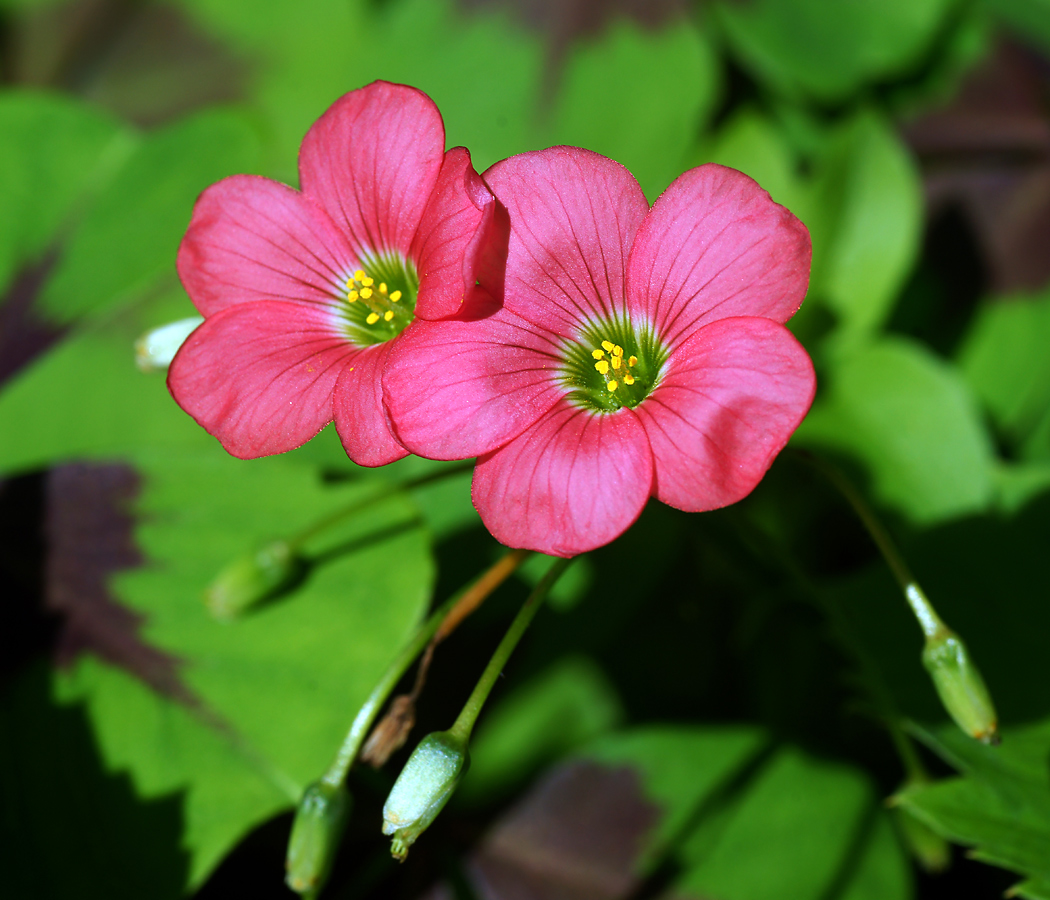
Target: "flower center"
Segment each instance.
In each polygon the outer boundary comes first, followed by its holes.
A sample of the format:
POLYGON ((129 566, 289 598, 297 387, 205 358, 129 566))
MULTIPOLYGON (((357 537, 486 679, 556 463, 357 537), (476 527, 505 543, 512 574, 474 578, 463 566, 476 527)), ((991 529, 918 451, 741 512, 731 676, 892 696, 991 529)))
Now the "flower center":
POLYGON ((347 336, 357 344, 362 346, 382 343, 398 336, 413 319, 419 280, 414 264, 394 252, 372 256, 363 256, 359 261, 360 266, 347 277, 344 286, 343 304, 340 313, 347 336))
POLYGON ((659 381, 666 354, 648 328, 638 334, 627 321, 596 322, 587 327, 575 341, 565 346, 565 361, 561 375, 561 383, 570 390, 570 399, 582 406, 599 411, 612 412, 624 407, 633 408, 648 396, 659 381))

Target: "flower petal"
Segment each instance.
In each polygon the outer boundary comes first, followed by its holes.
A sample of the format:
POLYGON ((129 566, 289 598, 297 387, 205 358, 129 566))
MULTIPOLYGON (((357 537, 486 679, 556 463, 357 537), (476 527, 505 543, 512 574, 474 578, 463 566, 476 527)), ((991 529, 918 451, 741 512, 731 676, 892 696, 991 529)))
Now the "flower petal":
MULTIPOLYGON (((495 214, 496 199, 472 166, 469 153, 465 148, 457 147, 447 152, 435 187, 423 216, 409 255, 416 263, 420 276, 419 292, 416 305, 416 315, 424 319, 438 319, 461 313, 476 284, 480 265, 484 265, 492 255, 500 253, 495 214)), ((506 234, 502 240, 505 254, 506 234)))
POLYGON ((350 236, 355 249, 376 252, 395 250, 407 253, 437 178, 444 154, 444 128, 438 108, 425 93, 407 86, 378 81, 342 96, 317 120, 304 137, 299 156, 300 185, 304 193, 315 199, 350 236))
POLYGON ((222 444, 229 453, 240 458, 253 458, 292 450, 309 440, 332 419, 332 395, 339 373, 355 350, 333 329, 328 312, 311 304, 278 301, 239 304, 207 318, 188 338, 176 355, 168 372, 168 386, 177 403, 222 444))
POLYGON ((525 318, 565 337, 574 334, 581 319, 610 315, 623 309, 627 257, 637 231, 649 208, 638 182, 624 166, 592 152, 572 147, 555 147, 546 150, 521 154, 496 163, 483 176, 508 212, 511 226, 504 290, 497 285, 484 285, 496 296, 503 296, 506 306, 525 318))
POLYGON ((286 185, 259 176, 239 175, 224 179, 203 192, 194 208, 191 222, 179 248, 177 263, 180 279, 198 310, 206 317, 238 303, 275 299, 302 300, 332 305, 343 290, 341 282, 354 257, 347 241, 329 218, 313 201, 286 185))
POLYGON ((796 312, 806 294, 812 249, 808 230, 790 211, 774 202, 756 182, 738 171, 709 163, 684 173, 660 196, 639 231, 628 266, 628 304, 634 319, 654 322, 663 340, 672 347, 704 324, 720 319, 739 316, 760 316, 784 323, 796 312))
POLYGON ((471 497, 487 528, 505 545, 568 557, 590 550, 614 540, 632 524, 643 509, 652 487, 652 457, 641 423, 629 409, 613 414, 598 414, 561 402, 529 429, 507 445, 477 461, 471 497))
POLYGON ((483 454, 514 438, 544 414, 566 392, 555 383, 556 345, 546 336, 504 308, 489 316, 475 321, 417 322, 403 333, 393 349, 384 376, 385 401, 398 438, 415 454, 436 459, 463 459, 483 454))
POLYGON ((384 465, 408 455, 408 451, 397 441, 392 432, 384 409, 381 377, 390 349, 400 341, 400 337, 393 341, 364 348, 343 370, 336 386, 333 405, 336 427, 347 455, 357 464, 372 467, 384 465))
POLYGON ((784 326, 764 318, 742 317, 718 320, 696 332, 673 352, 668 364, 670 370, 650 396, 635 409, 645 426, 655 461, 655 496, 666 504, 688 511, 702 511, 721 507, 742 499, 755 487, 809 409, 816 388, 812 364, 804 348, 784 326))

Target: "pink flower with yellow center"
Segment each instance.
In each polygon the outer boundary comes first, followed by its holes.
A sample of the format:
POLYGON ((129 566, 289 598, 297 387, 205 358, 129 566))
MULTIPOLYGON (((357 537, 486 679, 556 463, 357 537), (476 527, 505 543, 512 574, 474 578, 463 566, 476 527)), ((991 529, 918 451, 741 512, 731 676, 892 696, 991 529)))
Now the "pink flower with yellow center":
POLYGON ((686 511, 712 510, 740 500, 753 489, 811 406, 815 376, 807 353, 783 324, 797 311, 807 290, 812 246, 805 226, 748 177, 725 167, 705 164, 678 177, 651 209, 633 175, 613 161, 579 148, 557 147, 497 162, 483 177, 509 214, 510 237, 504 282, 485 284, 502 305, 474 320, 425 323, 393 350, 384 378, 389 413, 400 442, 417 454, 442 459, 478 456, 471 495, 487 528, 504 544, 567 557, 606 544, 632 525, 650 496, 686 511))
POLYGON ((250 458, 287 451, 303 444, 333 419, 348 456, 362 465, 382 465, 408 453, 391 431, 383 406, 381 374, 391 349, 423 321, 461 313, 472 289, 492 231, 495 203, 462 147, 445 152, 444 126, 438 109, 424 93, 406 86, 377 82, 344 95, 308 130, 299 155, 300 191, 259 176, 232 176, 210 187, 200 196, 178 254, 178 275, 204 320, 175 355, 167 382, 176 401, 235 456, 250 458))

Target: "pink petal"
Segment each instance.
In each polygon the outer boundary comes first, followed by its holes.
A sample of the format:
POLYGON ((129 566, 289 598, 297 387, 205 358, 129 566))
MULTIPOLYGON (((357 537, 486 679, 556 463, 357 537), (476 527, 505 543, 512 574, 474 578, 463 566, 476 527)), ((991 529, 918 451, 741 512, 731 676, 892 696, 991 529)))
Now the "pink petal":
MULTIPOLYGON (((625 167, 593 152, 571 147, 556 147, 546 150, 521 154, 496 163, 483 176, 509 213, 511 231, 509 243, 504 298, 507 308, 561 336, 573 335, 581 319, 610 315, 623 309, 627 257, 637 231, 649 208, 639 184, 625 167)), ((498 297, 498 286, 486 285, 498 297)))
POLYGON ((447 152, 434 190, 423 216, 409 255, 414 259, 421 277, 415 315, 425 319, 437 319, 459 314, 473 290, 478 276, 478 266, 491 254, 499 252, 499 241, 495 231, 495 198, 471 166, 469 151, 459 146, 447 152))
POLYGON ((444 129, 440 114, 428 96, 415 88, 378 81, 340 97, 314 124, 303 139, 299 159, 300 182, 303 192, 318 201, 338 226, 349 234, 355 249, 370 251, 396 250, 407 253, 435 182, 444 156, 444 129))
POLYGON ((334 330, 329 313, 311 304, 279 301, 239 304, 207 318, 190 336, 177 353, 169 369, 168 386, 177 403, 236 457, 252 458, 288 451, 306 442, 332 420, 332 393, 341 369, 356 351, 334 330))
POLYGON ((611 542, 634 522, 646 503, 652 485, 653 463, 643 427, 630 409, 613 414, 597 414, 562 401, 514 441, 480 459, 475 469, 472 491, 474 504, 491 533, 505 545, 569 557, 611 542))
POLYGON ((341 284, 354 257, 347 241, 326 214, 313 201, 288 186, 258 176, 240 175, 229 177, 205 190, 194 207, 191 222, 179 248, 177 263, 180 278, 198 310, 206 317, 238 303, 277 299, 302 300, 332 305, 344 290, 341 284))
POLYGON ((400 337, 392 341, 364 348, 343 370, 336 386, 333 405, 336 428, 348 456, 357 464, 372 467, 384 465, 408 455, 408 451, 397 441, 392 432, 384 410, 381 377, 390 349, 400 341, 400 337))
POLYGON ((735 170, 709 163, 684 173, 662 194, 641 227, 629 260, 628 299, 634 320, 654 322, 663 340, 672 346, 703 325, 718 319, 739 316, 760 316, 784 323, 797 311, 806 293, 810 271, 811 245, 807 228, 787 209, 775 203, 754 180, 735 170))
POLYGON ((655 460, 655 496, 667 504, 688 511, 703 511, 725 506, 743 498, 754 488, 810 408, 815 389, 814 368, 805 350, 784 326, 764 318, 744 317, 718 320, 697 331, 674 351, 668 363, 668 373, 649 397, 635 409, 644 424, 655 460))
POLYGON ((504 308, 489 317, 473 321, 416 322, 396 340, 384 377, 385 400, 399 440, 415 454, 435 459, 461 459, 479 455, 504 444, 530 426, 566 392, 556 384, 557 344, 504 308))

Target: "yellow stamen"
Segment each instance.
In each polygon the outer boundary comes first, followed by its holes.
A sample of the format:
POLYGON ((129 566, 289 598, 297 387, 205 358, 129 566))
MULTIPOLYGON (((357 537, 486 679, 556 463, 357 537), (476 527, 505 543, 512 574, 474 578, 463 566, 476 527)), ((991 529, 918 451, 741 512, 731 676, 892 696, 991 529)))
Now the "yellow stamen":
POLYGON ((607 352, 612 352, 615 346, 611 342, 607 340, 603 340, 601 343, 602 348, 607 352))
POLYGON ((624 352, 622 347, 618 345, 615 345, 612 351, 613 355, 620 357, 622 357, 624 352))
POLYGON ((390 295, 390 300, 396 303, 401 299, 402 293, 400 290, 394 290, 390 295))
POLYGON ((614 380, 610 380, 607 384, 607 388, 610 392, 614 392, 618 387, 618 383, 614 380))
POLYGON ((600 360, 594 363, 594 368, 602 375, 608 374, 609 369, 609 362, 605 360, 600 360))
POLYGON ((365 272, 361 269, 359 269, 354 272, 354 279, 358 281, 362 281, 366 277, 365 272))
POLYGON ((370 287, 363 287, 360 292, 361 298, 366 300, 372 297, 373 292, 370 287))
POLYGON ((375 324, 380 318, 378 314, 373 312, 367 316, 366 321, 370 325, 375 324))
POLYGON ((384 313, 383 320, 388 322, 392 320, 394 314, 392 310, 389 310, 384 313))
POLYGON ((347 300, 351 303, 356 301, 358 298, 358 292, 355 290, 350 290, 347 296, 347 300))
POLYGON ((634 367, 638 361, 637 357, 632 355, 628 360, 628 364, 630 367, 634 367))
POLYGON ((603 349, 596 349, 592 351, 592 357, 597 360, 602 359, 605 355, 603 349))
POLYGON ((364 276, 359 279, 362 285, 366 287, 371 287, 374 283, 374 279, 370 277, 364 276))
POLYGON ((387 293, 387 284, 385 283, 380 283, 379 288, 380 293, 385 294, 387 293))
POLYGON ((611 359, 611 363, 613 370, 619 370, 623 362, 622 357, 614 355, 611 359))
POLYGON ((632 374, 628 370, 623 377, 624 383, 629 386, 634 384, 635 380, 632 374))

